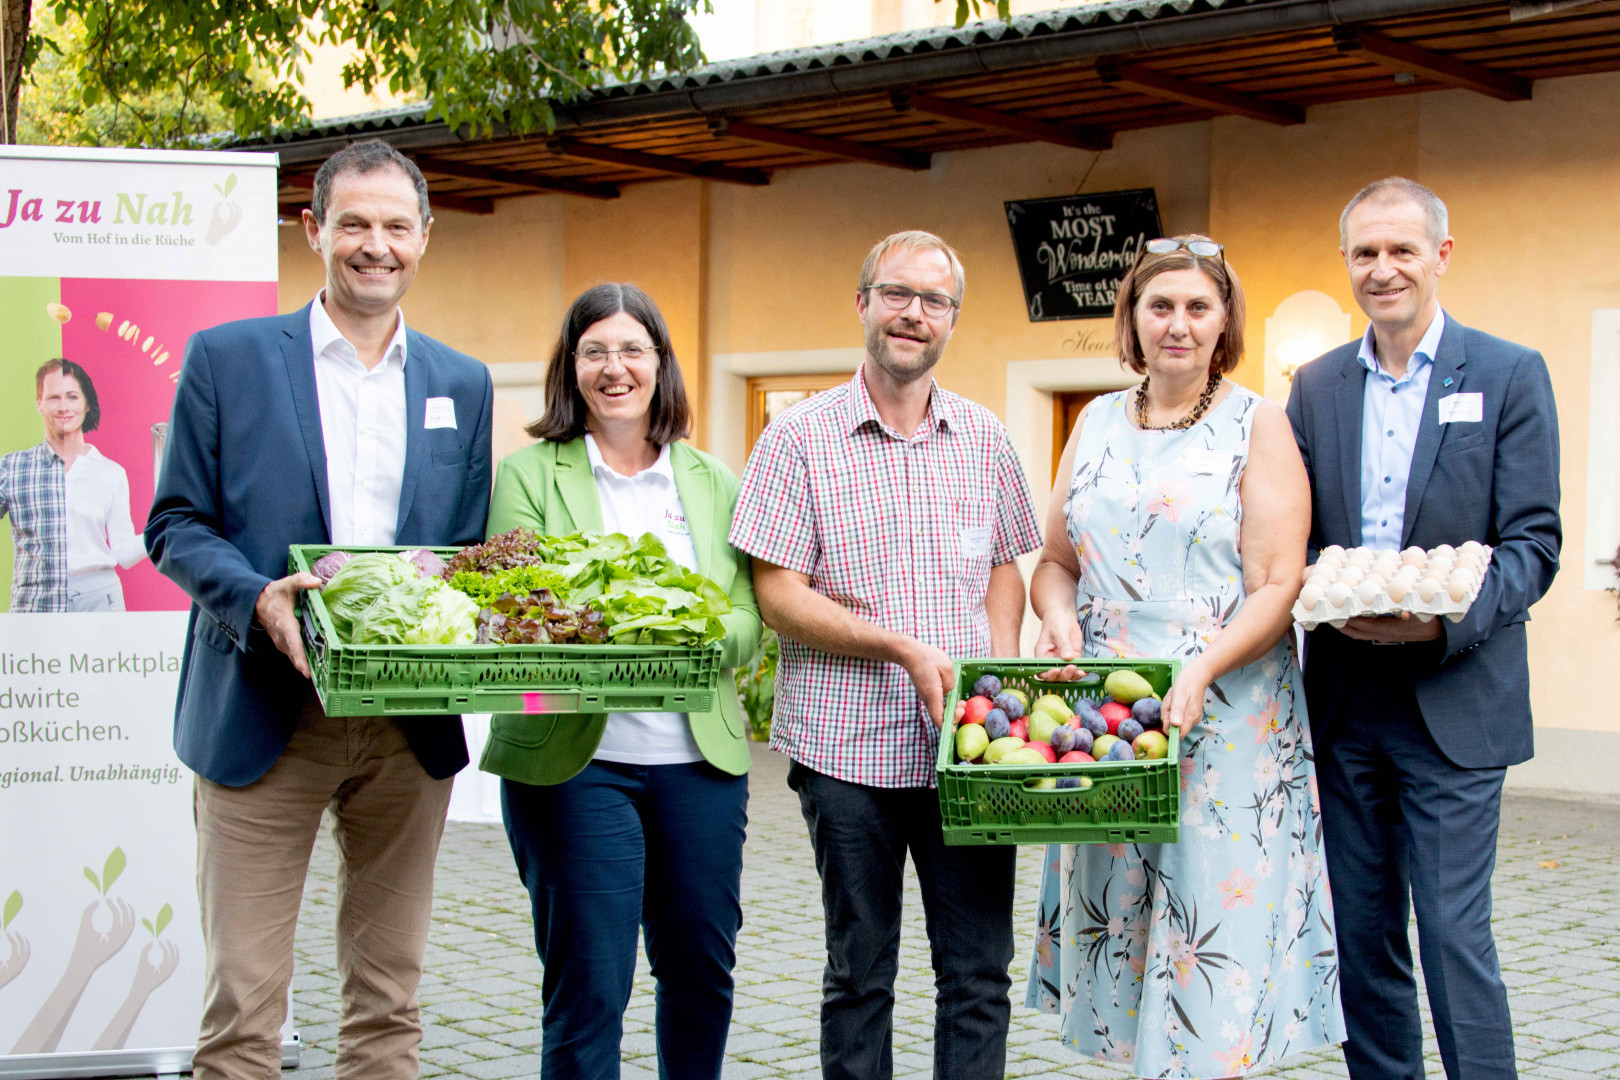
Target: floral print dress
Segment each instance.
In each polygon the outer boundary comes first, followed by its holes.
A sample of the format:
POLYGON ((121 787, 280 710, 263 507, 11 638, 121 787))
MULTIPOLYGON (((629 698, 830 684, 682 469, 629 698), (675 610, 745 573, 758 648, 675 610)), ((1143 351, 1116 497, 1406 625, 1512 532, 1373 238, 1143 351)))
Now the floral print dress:
MULTIPOLYGON (((1061 1016, 1060 1040, 1079 1053, 1133 1067, 1141 1077, 1221 1077, 1239 1075, 1305 1049, 1344 1040, 1336 951, 1311 743, 1293 637, 1289 635, 1268 656, 1211 684, 1204 719, 1182 743, 1179 844, 1053 845, 1046 850, 1026 1004, 1061 1016)), ((1076 605, 1089 656, 1193 659, 1207 646, 1245 601, 1239 543, 1242 509, 1239 496, 1259 396, 1236 387, 1197 424, 1182 431, 1138 431, 1127 418, 1130 390, 1101 397, 1090 407, 1077 446, 1065 517, 1082 568, 1076 605)))

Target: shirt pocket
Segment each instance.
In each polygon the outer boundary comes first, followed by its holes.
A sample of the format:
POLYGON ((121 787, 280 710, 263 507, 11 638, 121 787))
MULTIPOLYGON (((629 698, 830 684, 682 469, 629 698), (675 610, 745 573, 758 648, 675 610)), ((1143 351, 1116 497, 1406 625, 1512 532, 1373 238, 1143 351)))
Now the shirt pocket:
POLYGON ((1437 453, 1437 457, 1448 457, 1452 455, 1462 453, 1475 448, 1486 442, 1488 432, 1481 430, 1453 440, 1443 442, 1437 453))
POLYGON ((987 585, 991 562, 994 527, 992 506, 980 500, 958 499, 952 503, 953 538, 955 546, 954 568, 963 588, 969 595, 980 594, 987 585))

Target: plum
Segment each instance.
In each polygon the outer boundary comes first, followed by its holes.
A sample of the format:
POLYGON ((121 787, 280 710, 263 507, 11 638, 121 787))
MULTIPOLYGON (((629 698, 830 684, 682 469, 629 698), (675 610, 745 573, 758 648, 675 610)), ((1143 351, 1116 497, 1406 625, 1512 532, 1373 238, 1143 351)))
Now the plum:
POLYGON ((1078 789, 1091 787, 1091 782, 1089 777, 1072 776, 1057 778, 1056 787, 1060 789, 1078 789))
POLYGON ((1009 720, 1021 719, 1025 712, 1024 703, 1015 695, 1009 692, 1004 691, 994 696, 993 701, 994 706, 1004 711, 1009 720))
POLYGON ((1085 728, 1094 736, 1102 735, 1107 733, 1108 725, 1106 718, 1099 712, 1095 703, 1089 700, 1082 700, 1078 713, 1085 728))
POLYGON ((999 708, 993 708, 985 715, 984 726, 987 734, 992 741, 1006 737, 1010 732, 1010 724, 1008 714, 999 708))
POLYGON ((1143 727, 1134 718, 1126 718, 1119 723, 1116 733, 1122 741, 1130 742, 1143 733, 1143 727))
POLYGON ((1135 761, 1135 752, 1131 745, 1123 740, 1117 740, 1110 748, 1104 759, 1110 761, 1135 761))
POLYGON ((1055 753, 1061 755, 1075 748, 1076 730, 1064 725, 1056 728, 1051 732, 1049 741, 1055 753))
POLYGON ((1156 699, 1149 697, 1139 699, 1131 706, 1132 717, 1144 730, 1162 727, 1162 702, 1156 699))
POLYGON ((973 694, 993 699, 1001 693, 1002 685, 1001 680, 993 674, 986 674, 979 677, 973 685, 973 694))
POLYGON ((1072 749, 1090 754, 1094 741, 1094 734, 1091 730, 1082 727, 1076 731, 1074 743, 1072 749))

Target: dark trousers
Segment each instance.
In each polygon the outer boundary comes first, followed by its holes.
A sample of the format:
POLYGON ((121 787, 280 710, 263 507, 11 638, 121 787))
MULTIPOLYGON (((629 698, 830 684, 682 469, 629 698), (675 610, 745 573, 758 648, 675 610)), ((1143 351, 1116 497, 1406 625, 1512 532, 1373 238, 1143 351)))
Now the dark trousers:
POLYGON ((826 1080, 888 1080, 892 1075, 892 1013, 900 943, 904 862, 909 850, 918 874, 937 990, 934 1041, 934 1076, 939 1080, 1002 1078, 1010 1012, 1008 967, 1013 955, 1014 846, 946 847, 943 842, 937 792, 930 788, 876 788, 840 781, 793 762, 788 785, 799 794, 822 884, 828 958, 823 983, 820 1057, 826 1080))
POLYGON ((531 897, 537 951, 543 967, 542 1076, 554 1080, 601 1080, 619 1077, 624 1013, 630 1000, 640 930, 656 985, 656 1034, 660 1078, 667 1080, 713 1080, 720 1076, 732 1008, 735 943, 741 924, 740 881, 746 821, 747 781, 703 763, 645 766, 593 762, 574 778, 552 787, 502 782, 503 816, 520 877, 531 897))
POLYGON ((1449 1080, 1511 1080, 1516 1074, 1512 1027, 1491 928, 1491 889, 1505 769, 1459 769, 1436 746, 1420 714, 1410 675, 1403 677, 1390 649, 1369 648, 1369 664, 1355 701, 1344 703, 1316 748, 1327 860, 1339 943, 1343 1006, 1349 1035, 1344 1051, 1352 1080, 1423 1080, 1421 1023, 1408 934, 1408 918, 1415 907, 1421 962, 1444 1069, 1449 1080))

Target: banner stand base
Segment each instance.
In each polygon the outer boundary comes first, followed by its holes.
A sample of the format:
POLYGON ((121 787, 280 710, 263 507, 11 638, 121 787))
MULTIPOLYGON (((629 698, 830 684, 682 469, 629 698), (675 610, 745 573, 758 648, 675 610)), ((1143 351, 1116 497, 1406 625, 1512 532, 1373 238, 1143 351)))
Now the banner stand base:
MULTIPOLYGON (((69 1080, 73 1078, 115 1077, 154 1077, 165 1080, 191 1072, 194 1046, 183 1047, 0 1056, 0 1078, 20 1080, 69 1080)), ((301 1043, 298 1033, 294 1032, 282 1042, 281 1069, 295 1069, 300 1065, 301 1043)))

